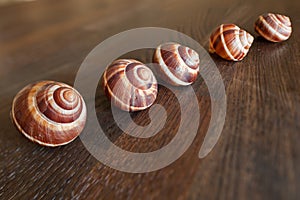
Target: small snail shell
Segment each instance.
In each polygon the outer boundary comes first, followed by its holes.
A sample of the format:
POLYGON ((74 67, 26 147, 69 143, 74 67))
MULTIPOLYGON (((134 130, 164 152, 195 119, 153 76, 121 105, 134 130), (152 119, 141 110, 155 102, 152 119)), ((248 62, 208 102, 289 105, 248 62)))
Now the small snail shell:
POLYGON ((268 13, 260 16, 259 17, 255 23, 255 31, 258 33, 267 40, 274 42, 279 42, 287 40, 290 36, 292 32, 291 22, 289 17, 283 15, 277 14, 268 13))
POLYGON ((153 62, 159 64, 155 69, 158 76, 165 81, 172 85, 179 86, 184 86, 192 84, 196 80, 199 73, 199 64, 200 60, 197 52, 190 48, 176 43, 166 43, 158 46, 156 49, 153 60, 155 61, 153 62))
POLYGON ((243 59, 247 54, 252 44, 254 39, 253 36, 248 33, 244 30, 241 29, 237 26, 233 24, 222 24, 211 34, 210 39, 210 45, 209 52, 218 54, 221 57, 227 60, 239 61, 243 59))
POLYGON ((103 82, 104 90, 106 94, 111 100, 114 105, 119 108, 126 111, 138 111, 143 110, 147 108, 152 105, 155 100, 157 96, 157 81, 151 70, 147 66, 140 62, 136 60, 130 59, 119 59, 110 64, 106 69, 103 75, 103 82))
POLYGON ((80 134, 84 127, 86 120, 86 114, 87 116, 86 107, 84 101, 80 94, 73 88, 66 84, 52 81, 43 81, 28 85, 19 92, 15 97, 13 101, 11 115, 14 123, 20 132, 32 141, 44 146, 49 146, 53 147, 66 144, 72 141, 80 134))

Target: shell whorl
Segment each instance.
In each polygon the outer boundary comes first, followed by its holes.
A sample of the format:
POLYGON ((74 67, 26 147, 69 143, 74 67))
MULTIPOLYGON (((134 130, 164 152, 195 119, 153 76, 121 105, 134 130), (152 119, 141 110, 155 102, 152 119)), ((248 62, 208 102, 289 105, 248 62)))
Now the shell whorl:
POLYGON ((119 59, 110 64, 106 69, 103 75, 103 82, 104 90, 106 94, 111 100, 113 104, 123 110, 128 111, 136 111, 143 110, 147 108, 153 104, 157 96, 157 81, 151 70, 147 66, 140 62, 136 60, 130 59, 119 59))
POLYGON ((28 138, 33 141, 45 146, 52 146, 52 147, 66 144, 72 141, 80 134, 84 127, 86 119, 86 107, 83 99, 79 93, 73 88, 67 84, 51 81, 41 81, 27 86, 18 93, 14 99, 12 109, 12 117, 15 124, 20 131, 28 138))
POLYGON ((255 23, 254 28, 255 26, 255 31, 258 33, 267 40, 274 42, 279 42, 287 40, 290 36, 292 32, 291 22, 289 17, 283 15, 270 13, 268 13, 260 16, 259 17, 255 23))
POLYGON ((244 30, 233 24, 222 24, 211 34, 210 39, 210 45, 209 52, 218 54, 218 55, 227 60, 239 61, 243 59, 247 54, 253 42, 254 38, 253 36, 244 30))
POLYGON ((158 76, 162 79, 170 84, 177 86, 183 86, 192 84, 196 80, 199 73, 199 65, 200 61, 198 53, 194 50, 188 47, 175 43, 166 43, 158 46, 156 49, 153 60, 155 61, 153 62, 159 64, 155 69, 158 76))

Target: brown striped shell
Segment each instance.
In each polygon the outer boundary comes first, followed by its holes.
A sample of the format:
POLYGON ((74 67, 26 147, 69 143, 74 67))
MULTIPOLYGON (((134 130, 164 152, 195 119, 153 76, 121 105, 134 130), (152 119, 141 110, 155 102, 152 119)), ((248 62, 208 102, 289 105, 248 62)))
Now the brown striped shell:
POLYGON ((254 28, 255 26, 255 31, 267 40, 271 41, 272 42, 279 42, 287 40, 290 36, 292 32, 291 22, 289 17, 283 15, 277 14, 268 13, 260 16, 259 17, 255 23, 254 28))
POLYGON ((147 108, 153 104, 157 96, 157 81, 151 70, 147 66, 140 62, 136 60, 130 59, 119 59, 110 64, 106 69, 103 75, 103 84, 105 93, 114 105, 119 108, 126 111, 138 111, 143 110, 147 108))
POLYGON ((155 61, 153 62, 159 64, 155 69, 157 75, 162 79, 168 83, 172 85, 179 86, 184 86, 192 84, 196 80, 199 73, 199 65, 200 61, 198 53, 194 50, 188 47, 175 43, 166 43, 158 46, 155 52, 153 60, 155 61))
POLYGON ((247 54, 252 44, 254 39, 253 36, 248 33, 244 30, 241 29, 237 26, 233 24, 222 24, 211 34, 210 39, 210 43, 209 52, 218 54, 221 57, 227 60, 238 61, 242 60, 247 54))
POLYGON ((43 81, 28 85, 21 90, 15 97, 13 101, 11 115, 14 123, 19 131, 32 141, 44 146, 48 146, 53 147, 67 144, 75 139, 82 131, 85 125, 87 112, 85 104, 83 99, 79 93, 75 89, 68 85, 63 83, 51 81, 43 81))

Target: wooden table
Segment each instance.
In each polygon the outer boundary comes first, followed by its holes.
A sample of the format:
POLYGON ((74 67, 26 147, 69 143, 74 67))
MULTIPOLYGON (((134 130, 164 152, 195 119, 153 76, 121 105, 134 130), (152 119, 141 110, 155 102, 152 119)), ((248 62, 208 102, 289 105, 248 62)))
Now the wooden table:
MULTIPOLYGON (((244 1, 233 0, 223 1, 178 0, 154 1, 105 0, 101 1, 91 0, 87 1, 73 0, 55 1, 42 0, 30 2, 23 2, 1 5, 0 10, 0 171, 0 199, 191 199, 300 199, 300 89, 300 2, 295 0, 267 1, 250 0, 244 1), (10 119, 10 110, 13 97, 22 88, 29 83, 40 80, 57 80, 73 85, 77 71, 87 54, 99 43, 109 37, 122 31, 139 27, 164 27, 179 31, 191 37, 208 49, 208 38, 212 30, 221 23, 235 23, 257 37, 248 55, 242 62, 230 62, 211 55, 222 76, 227 94, 227 112, 225 124, 219 140, 211 153, 203 159, 198 159, 198 152, 207 131, 211 115, 211 103, 205 83, 201 77, 193 85, 197 96, 201 113, 201 119, 196 138, 182 157, 163 169, 147 173, 125 173, 106 166, 93 157, 86 149, 79 138, 68 145, 56 148, 46 148, 32 143, 16 130, 10 119), (284 13, 292 18, 293 34, 288 41, 276 44, 268 42, 258 37, 253 28, 253 23, 259 15, 266 12, 284 13)), ((165 105, 170 116, 167 120, 168 126, 164 128, 156 139, 143 140, 140 144, 124 135, 113 122, 101 124, 104 128, 109 130, 112 141, 123 148, 143 151, 159 148, 167 144, 174 135, 173 129, 178 122, 172 103, 176 104, 176 100, 165 87, 161 87, 157 101, 165 105)), ((100 125, 102 118, 111 117, 109 102, 100 94, 97 99, 100 125)), ((130 52, 128 55, 146 62, 151 62, 152 51, 130 52)), ((131 115, 135 122, 139 124, 150 123, 146 111, 131 115)))

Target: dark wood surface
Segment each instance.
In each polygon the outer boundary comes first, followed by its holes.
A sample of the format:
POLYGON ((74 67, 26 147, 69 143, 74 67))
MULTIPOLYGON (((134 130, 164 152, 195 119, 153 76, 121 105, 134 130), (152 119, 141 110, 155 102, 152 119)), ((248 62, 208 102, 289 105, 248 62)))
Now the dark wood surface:
MULTIPOLYGON (((143 199, 300 199, 300 193, 300 27, 300 4, 298 0, 267 1, 241 1, 237 0, 221 1, 178 0, 156 1, 74 0, 40 0, 40 1, 5 4, 0 7, 0 199, 143 199), (256 37, 248 55, 242 62, 229 62, 212 55, 223 78, 227 96, 227 114, 225 124, 221 137, 211 153, 203 159, 198 159, 198 153, 209 124, 211 113, 208 91, 203 79, 199 78, 193 86, 197 94, 201 116, 201 121, 196 139, 185 154, 170 166, 154 172, 139 174, 124 173, 110 168, 97 161, 85 148, 79 138, 66 146, 55 148, 47 148, 39 146, 29 141, 16 130, 10 119, 10 112, 12 100, 15 94, 26 85, 37 80, 57 80, 73 85, 77 70, 88 53, 100 42, 113 35, 132 28, 151 26, 170 28, 189 35, 207 49, 209 36, 212 30, 221 23, 235 23, 252 33, 256 37), (294 32, 288 41, 276 44, 267 42, 257 36, 253 29, 253 23, 259 15, 266 12, 276 12, 285 14, 291 17, 294 32)), ((110 119, 108 124, 100 121, 111 116, 109 104, 103 95, 97 93, 98 120, 110 134, 111 139, 116 144, 127 150, 144 151, 157 149, 169 142, 178 123, 176 111, 171 106, 176 104, 176 98, 166 89, 161 86, 158 99, 168 112, 168 124, 155 140, 144 141, 138 146, 135 141, 125 136, 110 119)), ((145 62, 151 62, 151 51, 139 51, 128 54, 145 62)), ((146 111, 132 115, 135 122, 141 125, 149 122, 146 111)))

